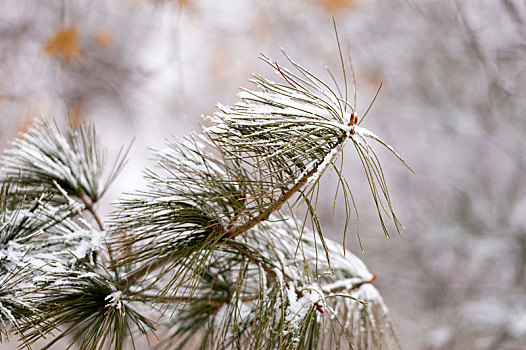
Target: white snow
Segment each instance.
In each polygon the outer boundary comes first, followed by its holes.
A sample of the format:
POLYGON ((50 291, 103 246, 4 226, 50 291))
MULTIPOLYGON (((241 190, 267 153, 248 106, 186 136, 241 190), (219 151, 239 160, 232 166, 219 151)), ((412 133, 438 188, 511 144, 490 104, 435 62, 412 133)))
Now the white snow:
POLYGON ((288 305, 285 311, 285 320, 288 324, 287 330, 296 332, 295 331, 299 330, 302 321, 310 309, 315 306, 316 303, 324 303, 323 293, 317 284, 311 284, 301 289, 302 296, 298 299, 297 294, 298 290, 294 283, 289 283, 289 285, 286 289, 288 305))
POLYGON ((122 304, 121 300, 122 292, 120 291, 116 291, 111 293, 104 299, 108 302, 106 305, 106 307, 114 307, 120 311, 122 308, 122 304))
POLYGON ((332 163, 339 153, 340 149, 341 151, 341 146, 334 148, 325 156, 325 157, 323 161, 318 167, 315 173, 308 178, 306 183, 305 186, 307 186, 311 184, 312 183, 316 183, 321 176, 330 164, 332 163))

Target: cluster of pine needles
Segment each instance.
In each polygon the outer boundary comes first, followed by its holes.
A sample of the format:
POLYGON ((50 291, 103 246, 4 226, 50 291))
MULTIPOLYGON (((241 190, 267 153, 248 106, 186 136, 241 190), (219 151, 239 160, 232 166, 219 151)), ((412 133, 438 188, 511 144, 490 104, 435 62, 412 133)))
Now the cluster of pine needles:
POLYGON ((338 41, 345 89, 339 89, 336 76, 328 70, 332 83, 328 84, 283 53, 290 69, 262 55, 261 60, 272 68, 280 83, 255 74, 252 80, 257 90, 242 89, 234 106, 218 105, 218 111, 206 119, 203 133, 166 141, 166 149, 154 150, 154 165, 145 170, 146 188, 123 195, 107 220, 102 220, 95 207, 125 165, 128 147, 122 149, 110 170, 106 165, 105 153, 91 123, 60 133, 59 127, 40 119, 13 143, 0 162, 0 336, 17 335, 28 349, 38 340, 48 339, 44 350, 63 340, 80 349, 119 348, 151 341, 151 346, 160 349, 186 348, 215 349, 352 349, 399 348, 386 307, 372 283, 376 278, 357 257, 345 249, 345 235, 353 219, 358 229, 358 209, 344 173, 342 151, 350 140, 362 164, 384 233, 389 235, 385 217, 391 218, 397 231, 403 228, 394 212, 379 159, 370 142, 377 141, 405 163, 397 153, 372 132, 361 126, 380 90, 362 116, 356 112, 356 79, 350 58, 346 64, 338 41), (343 246, 325 239, 317 212, 321 176, 330 169, 337 174, 338 183, 334 204, 341 190, 346 215, 343 246), (353 104, 348 102, 347 73, 350 69, 353 85, 353 104), (307 211, 304 220, 294 217, 292 208, 303 206, 307 211))

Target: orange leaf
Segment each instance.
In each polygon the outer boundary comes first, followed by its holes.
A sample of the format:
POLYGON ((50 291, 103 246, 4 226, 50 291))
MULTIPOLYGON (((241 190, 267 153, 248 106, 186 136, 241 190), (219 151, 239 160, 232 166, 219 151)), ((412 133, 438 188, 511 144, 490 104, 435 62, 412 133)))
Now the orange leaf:
POLYGON ((336 12, 347 9, 351 9, 356 5, 353 0, 321 0, 321 4, 327 12, 335 13, 336 12))
POLYGON ((109 29, 101 28, 96 32, 94 36, 94 40, 102 47, 106 48, 112 46, 114 42, 114 37, 112 33, 109 29))
POLYGON ((75 26, 65 28, 61 29, 55 32, 53 36, 49 38, 44 49, 47 54, 54 56, 63 61, 66 62, 77 60, 82 56, 82 51, 79 40, 78 32, 75 26))

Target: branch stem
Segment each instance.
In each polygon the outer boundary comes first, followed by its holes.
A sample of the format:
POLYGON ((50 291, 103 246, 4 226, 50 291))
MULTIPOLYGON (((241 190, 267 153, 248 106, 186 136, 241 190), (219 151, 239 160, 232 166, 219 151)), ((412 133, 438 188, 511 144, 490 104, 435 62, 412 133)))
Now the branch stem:
MULTIPOLYGON (((195 303, 200 303, 218 306, 218 307, 231 301, 231 296, 217 297, 212 298, 211 296, 207 297, 175 296, 161 296, 142 293, 137 294, 128 292, 128 296, 137 296, 147 301, 153 301, 168 304, 175 304, 192 302, 195 303)), ((357 283, 350 288, 350 291, 356 290, 365 284, 371 284, 376 280, 378 275, 374 274, 370 280, 362 281, 357 283)), ((325 296, 337 295, 336 293, 342 292, 345 288, 343 287, 336 287, 329 290, 321 290, 325 296)), ((244 296, 239 298, 240 301, 244 303, 254 302, 260 298, 255 295, 251 296, 244 296)), ((302 290, 296 288, 295 293, 300 299, 304 294, 302 290)), ((317 301, 315 305, 319 311, 323 313, 323 310, 317 301)), ((275 274, 271 269, 271 271, 275 274)))
MULTIPOLYGON (((283 204, 296 194, 307 182, 310 177, 316 173, 323 162, 323 158, 291 188, 288 191, 284 192, 276 202, 263 211, 258 215, 241 226, 235 227, 231 230, 226 233, 226 237, 233 239, 238 236, 244 233, 270 217, 271 214, 277 211, 281 208, 283 204)), ((338 147, 348 138, 344 137, 340 137, 337 142, 334 146, 334 148, 338 147)))
POLYGON ((98 226, 101 231, 104 231, 104 227, 102 221, 99 217, 93 206, 94 202, 89 202, 84 196, 80 196, 80 198, 85 207, 85 211, 86 209, 91 215, 97 223, 98 226))
MULTIPOLYGON (((224 235, 224 237, 232 240, 248 231, 249 230, 270 217, 270 215, 278 210, 305 185, 310 177, 316 173, 323 162, 323 158, 291 188, 282 194, 279 199, 265 210, 255 217, 244 224, 233 228, 225 232, 220 225, 217 234, 224 235)), ((121 285, 128 286, 138 279, 139 279, 151 272, 165 265, 171 261, 159 260, 151 264, 142 267, 128 275, 123 281, 121 285)), ((333 148, 339 147, 346 141, 347 137, 341 136, 333 148)), ((275 272, 267 266, 263 266, 263 268, 270 276, 275 275, 275 272)), ((248 259, 257 264, 257 261, 253 257, 245 255, 248 259)), ((237 250, 239 251, 238 247, 232 246, 237 250)))
MULTIPOLYGON (((177 296, 159 296, 147 294, 140 294, 140 297, 146 300, 151 301, 160 302, 168 304, 174 304, 185 303, 190 302, 207 304, 220 306, 230 301, 231 297, 199 297, 177 296)), ((259 299, 257 296, 246 296, 239 299, 242 302, 246 303, 255 301, 259 299)))
MULTIPOLYGON (((94 208, 94 202, 89 202, 84 196, 80 196, 80 198, 85 207, 85 209, 89 212, 96 222, 100 230, 100 231, 104 231, 104 226, 102 221, 99 217, 95 209, 94 208)), ((113 256, 113 252, 110 245, 108 243, 107 245, 108 253, 110 261, 112 262, 114 261, 113 256)))

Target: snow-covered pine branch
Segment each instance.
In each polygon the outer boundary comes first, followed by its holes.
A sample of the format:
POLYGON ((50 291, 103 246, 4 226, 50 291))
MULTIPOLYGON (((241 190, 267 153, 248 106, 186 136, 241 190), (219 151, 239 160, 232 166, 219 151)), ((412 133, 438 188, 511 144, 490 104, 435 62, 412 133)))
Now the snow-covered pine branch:
MULTIPOLYGON (((69 195, 84 202, 85 206, 90 206, 98 201, 102 197, 125 164, 125 158, 127 151, 121 151, 110 171, 106 171, 106 158, 98 140, 94 124, 82 123, 77 131, 69 127, 65 135, 58 131, 58 126, 53 127, 50 123, 43 118, 39 118, 27 132, 12 142, 11 147, 5 151, 1 160, 0 177, 1 182, 16 181, 20 190, 27 196, 39 197, 43 190, 55 192, 60 195, 59 187, 69 195)), ((57 201, 61 196, 56 196, 57 201)))
MULTIPOLYGON (((402 158, 372 132, 356 124, 360 123, 357 112, 339 93, 339 88, 331 88, 316 76, 298 64, 284 53, 285 57, 295 69, 296 73, 281 66, 263 54, 262 60, 271 66, 282 80, 282 84, 256 75, 253 80, 260 90, 243 89, 239 95, 242 101, 231 107, 219 106, 219 111, 209 118, 213 126, 206 128, 205 132, 219 150, 227 163, 248 168, 250 180, 257 184, 247 196, 253 203, 246 204, 255 208, 254 214, 249 221, 239 224, 227 234, 234 238, 265 219, 296 193, 310 194, 325 170, 333 167, 348 139, 354 144, 364 168, 385 234, 389 235, 383 220, 382 210, 391 215, 397 231, 402 227, 393 211, 379 159, 366 139, 372 139, 379 142, 390 150, 405 164, 402 158)), ((346 200, 347 213, 352 213, 355 207, 351 200, 346 200)), ((340 178, 341 186, 350 191, 344 179, 340 178)))
POLYGON ((352 142, 363 165, 384 231, 383 210, 392 218, 397 229, 401 228, 392 208, 379 160, 368 142, 374 139, 402 158, 373 133, 358 125, 362 120, 341 94, 285 55, 294 72, 263 56, 281 80, 281 84, 255 75, 256 90, 243 89, 235 106, 219 106, 219 111, 207 119, 203 134, 191 134, 185 138, 169 140, 165 149, 155 151, 156 165, 145 170, 146 187, 124 196, 117 203, 117 209, 105 228, 94 207, 125 162, 121 156, 108 176, 103 176, 104 158, 93 127, 85 125, 77 131, 69 130, 65 136, 41 119, 4 154, 0 176, 4 188, 16 183, 16 191, 3 190, 0 242, 0 268, 5 274, 5 285, 0 288, 0 313, 3 334, 15 326, 27 346, 52 332, 53 336, 46 348, 67 337, 84 349, 112 348, 120 350, 137 335, 146 336, 159 326, 162 348, 185 348, 200 343, 203 349, 305 349, 324 348, 353 349, 398 348, 386 307, 372 283, 376 278, 359 259, 340 245, 324 238, 312 195, 326 169, 334 169, 345 195, 346 225, 355 206, 349 186, 335 163, 348 140, 352 142), (314 225, 312 233, 303 222, 280 211, 285 203, 295 201, 306 206, 314 225), (87 222, 81 211, 89 211, 98 228, 87 222))
POLYGON ((31 318, 39 313, 42 302, 38 296, 48 285, 57 284, 60 278, 84 272, 88 265, 93 266, 95 257, 103 248, 104 233, 93 229, 86 221, 73 218, 79 216, 81 205, 73 202, 69 204, 59 204, 53 200, 53 193, 43 191, 37 199, 21 199, 17 184, 3 183, 0 193, 0 276, 0 317, 2 324, 1 333, 6 333, 9 326, 17 329, 30 322, 31 318))
MULTIPOLYGON (((57 327, 65 322, 73 322, 66 314, 66 300, 71 301, 73 293, 83 281, 97 279, 111 286, 117 276, 101 264, 101 254, 105 260, 109 258, 102 224, 95 212, 93 205, 104 193, 124 164, 124 159, 119 157, 108 177, 104 177, 104 154, 100 148, 93 125, 82 124, 77 132, 69 128, 65 137, 43 119, 38 119, 28 132, 12 143, 12 148, 4 152, 0 174, 1 191, 0 196, 0 333, 8 335, 14 329, 28 348, 34 341, 55 331, 57 327), (83 210, 90 211, 98 225, 91 225, 83 215, 83 210)), ((129 335, 112 334, 113 342, 124 342, 129 339, 129 335)), ((77 305, 82 309, 82 300, 77 299, 77 305)), ((90 323, 90 327, 100 327, 100 324, 90 323)), ((79 321, 89 323, 90 319, 79 319, 79 321)), ((85 338, 79 343, 90 344, 85 338)), ((106 312, 103 301, 102 314, 106 312)), ((75 315, 82 315, 77 308, 75 315)))
POLYGON ((136 310, 137 303, 122 299, 115 276, 108 271, 96 271, 98 272, 78 273, 70 272, 67 277, 58 275, 57 282, 50 284, 43 288, 39 297, 39 313, 33 317, 32 322, 25 324, 23 330, 25 339, 30 344, 44 335, 49 334, 55 334, 43 349, 47 349, 63 338, 70 337, 72 343, 78 344, 81 349, 102 349, 106 347, 110 349, 125 349, 128 342, 133 341, 137 333, 144 335, 154 328, 154 322, 150 319, 151 315, 142 309, 136 310), (61 327, 59 332, 56 330, 61 327))
MULTIPOLYGON (((244 346, 251 349, 267 348, 311 348, 323 343, 343 348, 397 345, 382 299, 370 283, 375 279, 357 258, 342 247, 324 239, 320 226, 316 225, 316 236, 291 218, 281 218, 279 212, 284 203, 298 196, 308 207, 313 218, 317 223, 316 213, 309 197, 324 172, 333 165, 348 140, 353 143, 363 164, 384 230, 382 211, 387 208, 397 228, 402 227, 394 214, 378 159, 367 140, 372 139, 393 150, 373 133, 358 125, 358 117, 353 108, 322 81, 286 56, 298 73, 294 74, 263 55, 263 61, 272 66, 283 84, 257 76, 253 79, 260 90, 242 90, 239 103, 230 107, 220 105, 218 112, 208 119, 203 135, 193 134, 185 138, 167 141, 167 148, 155 152, 156 166, 146 170, 147 185, 145 189, 126 196, 117 203, 119 209, 112 221, 114 244, 120 255, 120 265, 130 272, 124 277, 123 288, 139 290, 138 295, 157 302, 179 315, 166 321, 173 337, 167 340, 166 347, 182 347, 195 336, 201 337, 205 348, 244 346), (338 334, 321 339, 319 335, 336 325, 340 327, 338 334), (274 220, 287 222, 272 224, 274 220)), ((346 195, 345 205, 355 207, 350 195, 346 195)), ((341 186, 350 191, 344 178, 340 175, 341 186)))
POLYGON ((349 251, 344 254, 341 246, 328 240, 327 244, 332 258, 334 274, 329 273, 328 261, 316 258, 323 255, 323 250, 309 231, 302 232, 295 227, 293 218, 273 217, 271 221, 262 224, 236 239, 228 241, 208 256, 199 283, 185 285, 180 289, 195 288, 190 299, 181 292, 180 296, 159 298, 159 302, 169 304, 172 299, 184 302, 184 307, 178 304, 175 309, 177 316, 167 320, 165 326, 169 327, 169 336, 163 340, 163 349, 182 348, 188 342, 207 349, 215 349, 223 346, 235 348, 240 342, 246 349, 318 349, 371 349, 377 346, 397 348, 398 344, 383 300, 372 284, 375 278, 358 258, 349 251))

